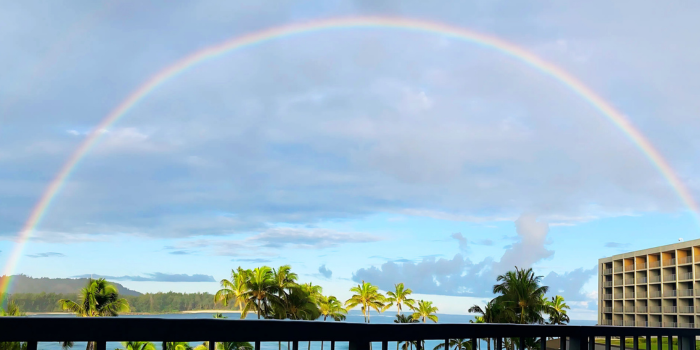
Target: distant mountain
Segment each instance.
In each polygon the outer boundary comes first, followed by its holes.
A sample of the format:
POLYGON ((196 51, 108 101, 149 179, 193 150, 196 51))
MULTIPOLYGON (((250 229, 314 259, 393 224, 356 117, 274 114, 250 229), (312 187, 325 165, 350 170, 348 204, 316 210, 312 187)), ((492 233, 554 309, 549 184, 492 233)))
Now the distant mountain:
MULTIPOLYGON (((77 278, 73 279, 67 278, 35 278, 24 275, 13 275, 11 284, 9 294, 20 293, 45 293, 68 294, 78 293, 80 289, 84 288, 88 280, 87 278, 77 278)), ((138 296, 143 294, 129 289, 118 283, 109 282, 118 288, 120 295, 129 296, 138 296)), ((9 277, 1 276, 0 281, 9 277)))

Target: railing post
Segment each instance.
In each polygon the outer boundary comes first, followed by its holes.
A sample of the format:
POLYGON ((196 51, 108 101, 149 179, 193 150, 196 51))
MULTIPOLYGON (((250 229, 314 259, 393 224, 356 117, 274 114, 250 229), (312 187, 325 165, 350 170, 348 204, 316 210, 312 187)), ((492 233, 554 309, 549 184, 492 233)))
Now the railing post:
POLYGON ((634 337, 633 335, 633 350, 639 350, 639 338, 636 334, 634 337))
POLYGON ((591 336, 589 337, 588 346, 588 350, 595 350, 596 341, 596 337, 595 336, 591 336))
POLYGON ((382 341, 382 350, 388 350, 388 341, 382 341))
POLYGON ((663 343, 663 336, 657 336, 657 350, 663 350, 662 341, 663 343))
MULTIPOLYGON (((472 350, 476 350, 477 348, 477 338, 471 338, 470 341, 471 346, 472 350)), ((445 339, 445 349, 447 350, 451 349, 449 347, 449 339, 445 339)))
POLYGON ((27 350, 37 350, 38 344, 38 342, 36 341, 28 341, 27 344, 27 350))
MULTIPOLYGON (((216 342, 212 341, 209 341, 208 344, 208 350, 216 350, 216 342)), ((256 350, 258 350, 257 348, 256 350)))
MULTIPOLYGON (((566 340, 566 336, 560 336, 560 350, 566 350, 567 348, 566 340)), ((575 349, 578 350, 580 349, 575 349)))
MULTIPOLYGON (((587 348, 585 337, 569 337, 569 346, 570 350, 586 350, 587 348)), ((561 338, 566 339, 566 336, 561 338)))
MULTIPOLYGON (((298 341, 293 341, 292 344, 292 349, 295 350, 299 350, 299 346, 298 341)), ((368 348, 366 349, 362 348, 364 349, 356 349, 359 350, 368 350, 368 348)), ((354 349, 349 349, 352 350, 354 349)))
POLYGON ((540 350, 546 350, 546 337, 542 336, 544 337, 541 337, 541 339, 540 350))
MULTIPOLYGON (((255 341, 254 344, 254 349, 256 350, 260 350, 261 348, 261 342, 259 341, 255 341)), ((214 349, 209 349, 212 350, 216 350, 214 349)))
POLYGON ((335 341, 331 341, 330 343, 331 349, 329 350, 335 350, 335 341))
MULTIPOLYGON (((605 336, 605 350, 611 350, 611 336, 607 335, 609 336, 605 336)), ((659 350, 661 350, 660 348, 659 350)))
MULTIPOLYGON (((370 342, 368 341, 361 341, 357 340, 355 341, 350 341, 349 344, 349 350, 369 350, 370 348, 370 342)), ((294 341, 294 349, 292 350, 298 350, 298 342, 294 341)))
POLYGON ((501 337, 497 337, 496 340, 496 349, 494 350, 501 350, 503 347, 502 343, 502 339, 501 337))
POLYGON ((672 350, 673 348, 673 337, 674 336, 670 335, 668 337, 668 350, 672 350))
POLYGON ((106 341, 96 341, 95 344, 95 350, 106 350, 106 341))
POLYGON ((653 337, 649 334, 647 334, 646 338, 646 342, 645 349, 647 350, 651 350, 652 338, 653 337))
MULTIPOLYGON (((625 336, 619 336, 620 346, 619 350, 625 350, 626 348, 625 340, 625 336)), ((670 350, 672 350, 671 348, 670 350)))
POLYGON ((521 337, 518 338, 518 349, 521 350, 525 350, 525 338, 521 336, 521 337))
POLYGON ((679 350, 694 350, 695 348, 695 337, 691 336, 683 336, 679 335, 678 338, 679 350))

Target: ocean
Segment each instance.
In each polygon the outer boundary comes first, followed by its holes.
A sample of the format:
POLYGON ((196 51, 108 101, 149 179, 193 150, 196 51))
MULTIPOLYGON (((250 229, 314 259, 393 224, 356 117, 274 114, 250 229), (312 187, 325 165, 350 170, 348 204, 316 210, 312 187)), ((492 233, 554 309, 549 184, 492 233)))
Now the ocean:
MULTIPOLYGON (((196 314, 172 314, 150 315, 124 315, 118 317, 129 318, 147 318, 190 319, 209 319, 213 318, 213 313, 198 313, 196 314)), ((439 323, 468 323, 475 318, 469 315, 460 315, 438 314, 439 319, 439 323)), ((371 313, 371 323, 377 323, 381 324, 392 323, 395 318, 395 314, 391 313, 379 314, 371 313)), ((346 322, 360 323, 364 322, 363 315, 357 310, 353 310, 348 314, 346 322)), ((55 342, 38 343, 38 350, 61 350, 59 343, 55 342)), ((279 344, 276 342, 265 342, 261 344, 261 350, 279 350, 279 344)), ((595 325, 597 321, 579 320, 572 320, 571 325, 595 325)), ((122 343, 116 342, 109 342, 107 345, 107 350, 123 349, 122 343)), ((86 342, 76 342, 71 350, 84 350, 86 347, 86 342)), ((441 341, 426 341, 426 350, 432 350, 441 341)), ((336 350, 347 350, 349 344, 342 342, 336 342, 336 350)), ((40 314, 27 317, 67 317, 68 315, 40 314)), ((321 350, 321 342, 311 342, 310 347, 311 350, 321 350)), ((309 342, 299 342, 299 350, 309 350, 309 342)), ((223 315, 233 320, 241 318, 237 312, 223 315)), ((202 344, 204 340, 192 340, 189 344, 193 347, 202 344)), ((160 350, 162 340, 154 341, 156 349, 160 350)), ((372 345, 374 349, 381 349, 381 344, 377 343, 372 345)), ((394 342, 389 344, 389 349, 395 349, 396 343, 394 342)), ((486 350, 486 343, 482 340, 479 345, 486 350)), ((254 319, 257 317, 253 314, 249 314, 247 319, 254 319)), ((331 348, 327 342, 324 346, 324 350, 328 350, 331 348)), ((282 343, 282 350, 287 350, 287 343, 282 343)))

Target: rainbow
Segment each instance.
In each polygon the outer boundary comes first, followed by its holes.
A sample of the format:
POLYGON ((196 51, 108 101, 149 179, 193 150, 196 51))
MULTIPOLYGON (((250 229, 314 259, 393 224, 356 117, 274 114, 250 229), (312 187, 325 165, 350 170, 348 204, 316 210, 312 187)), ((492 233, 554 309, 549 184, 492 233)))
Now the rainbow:
MULTIPOLYGON (((123 117, 142 100, 161 85, 189 69, 208 60, 216 58, 233 51, 269 41, 321 30, 373 28, 392 29, 435 34, 448 38, 474 43, 511 57, 557 80, 571 91, 579 96, 611 121, 651 162, 669 183, 685 205, 691 210, 699 221, 699 206, 668 163, 639 130, 635 128, 625 116, 575 77, 562 69, 515 45, 496 37, 449 25, 412 19, 377 17, 348 17, 327 19, 276 27, 240 36, 193 53, 174 63, 152 76, 104 118, 91 132, 65 163, 52 181, 35 206, 20 232, 14 249, 5 266, 3 274, 10 277, 19 261, 22 251, 32 233, 39 224, 53 200, 76 167, 98 140, 103 131, 123 117)), ((4 278, 0 284, 0 295, 8 290, 10 283, 9 278, 4 278)))

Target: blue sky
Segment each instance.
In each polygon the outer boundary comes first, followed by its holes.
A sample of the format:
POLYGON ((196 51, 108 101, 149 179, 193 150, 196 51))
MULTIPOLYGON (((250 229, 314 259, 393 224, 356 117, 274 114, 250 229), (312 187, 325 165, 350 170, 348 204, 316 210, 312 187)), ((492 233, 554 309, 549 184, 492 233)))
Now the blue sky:
MULTIPOLYGON (((136 291, 215 291, 232 267, 289 264, 305 279, 324 286, 326 292, 345 298, 351 285, 364 278, 386 289, 399 281, 436 302, 443 312, 459 314, 490 297, 488 291, 496 275, 513 266, 532 266, 556 292, 566 297, 576 319, 595 319, 597 258, 696 237, 700 227, 653 165, 609 121, 559 83, 517 61, 481 47, 435 35, 374 29, 317 32, 267 43, 224 55, 183 73, 157 89, 108 130, 68 180, 29 243, 16 272, 38 277, 110 276, 136 291)), ((569 71, 627 115, 669 161, 695 198, 700 194, 697 155, 700 150, 696 63, 699 57, 696 2, 596 1, 563 4, 505 1, 439 2, 383 0, 216 2, 75 1, 65 5, 30 1, 0 3, 0 45, 6 54, 0 56, 0 260, 5 264, 23 222, 55 173, 92 128, 138 86, 167 65, 204 47, 269 27, 334 16, 368 15, 416 18, 459 26, 502 37, 569 71)))

